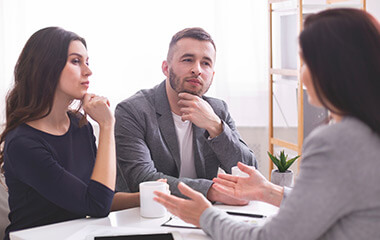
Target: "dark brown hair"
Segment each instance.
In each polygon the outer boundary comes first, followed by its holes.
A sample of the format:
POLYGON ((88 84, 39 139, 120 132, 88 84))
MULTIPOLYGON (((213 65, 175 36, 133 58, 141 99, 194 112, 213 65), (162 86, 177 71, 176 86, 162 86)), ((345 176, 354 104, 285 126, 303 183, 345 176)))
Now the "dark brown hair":
POLYGON ((206 41, 210 42, 213 46, 216 51, 216 47, 214 42, 209 33, 207 33, 204 29, 197 27, 193 27, 195 28, 187 28, 182 30, 178 32, 173 36, 169 45, 169 50, 167 56, 167 60, 170 61, 172 57, 173 49, 177 42, 182 39, 184 38, 188 38, 195 39, 201 41, 206 41))
POLYGON ((312 82, 318 97, 323 106, 333 112, 338 114, 352 116, 360 120, 366 124, 380 135, 380 112, 378 106, 380 102, 380 95, 378 91, 380 90, 380 26, 376 19, 369 14, 362 10, 356 9, 341 8, 326 10, 316 14, 310 15, 305 21, 305 27, 299 38, 300 45, 303 58, 310 70, 312 77, 312 82))
POLYGON ((67 60, 68 50, 70 43, 75 40, 80 40, 86 48, 86 41, 75 33, 70 32, 58 27, 48 27, 35 32, 29 39, 25 45, 19 57, 14 70, 14 83, 13 87, 8 93, 6 99, 6 121, 5 128, 0 137, 0 160, 1 172, 3 172, 2 166, 3 162, 3 144, 7 134, 18 126, 24 123, 42 118, 48 115, 51 111, 55 93, 61 73, 65 66, 67 60))

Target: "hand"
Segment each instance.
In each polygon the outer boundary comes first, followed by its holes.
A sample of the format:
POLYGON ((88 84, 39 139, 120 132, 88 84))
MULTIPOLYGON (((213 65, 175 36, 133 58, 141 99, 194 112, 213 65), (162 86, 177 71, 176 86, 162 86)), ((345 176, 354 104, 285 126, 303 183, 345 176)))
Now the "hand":
POLYGON ((162 182, 166 183, 166 186, 167 194, 171 195, 169 194, 171 194, 170 189, 170 188, 169 184, 167 184, 167 179, 163 178, 161 178, 155 181, 162 182))
POLYGON ((223 130, 222 120, 217 116, 210 105, 204 100, 198 96, 182 92, 184 93, 179 93, 178 97, 181 99, 178 102, 178 106, 180 107, 180 111, 182 115, 182 121, 188 120, 195 124, 195 125, 199 127, 207 130, 211 138, 218 136, 223 130))
POLYGON ((248 177, 233 176, 228 174, 219 174, 218 177, 213 179, 214 187, 221 192, 233 196, 238 199, 251 200, 259 200, 263 199, 263 189, 268 181, 262 176, 260 172, 238 161, 238 166, 240 170, 248 174, 250 176, 248 177))
POLYGON ((246 205, 250 202, 248 201, 243 199, 239 199, 232 195, 225 192, 219 191, 219 190, 215 188, 215 184, 213 184, 209 190, 207 194, 207 199, 209 199, 211 201, 220 202, 229 205, 241 206, 246 205))
POLYGON ((114 123, 114 118, 112 113, 109 107, 111 105, 110 104, 107 98, 93 94, 85 94, 85 95, 83 99, 83 108, 85 112, 101 126, 106 125, 113 125, 114 123))
POLYGON ((172 214, 177 216, 186 222, 190 223, 198 227, 200 226, 199 222, 201 214, 208 208, 211 207, 211 203, 200 193, 192 189, 185 184, 181 182, 178 184, 178 188, 183 195, 189 197, 189 199, 184 199, 171 195, 156 191, 153 193, 158 196, 154 198, 154 200, 165 206, 172 214))
POLYGON ((274 205, 279 206, 282 200, 283 196, 283 188, 272 183, 267 180, 259 171, 240 162, 238 162, 238 166, 240 170, 248 174, 250 177, 244 177, 234 176, 227 174, 219 174, 218 177, 213 179, 214 184, 214 188, 223 193, 234 197, 238 199, 245 200, 254 200, 263 201, 274 205))

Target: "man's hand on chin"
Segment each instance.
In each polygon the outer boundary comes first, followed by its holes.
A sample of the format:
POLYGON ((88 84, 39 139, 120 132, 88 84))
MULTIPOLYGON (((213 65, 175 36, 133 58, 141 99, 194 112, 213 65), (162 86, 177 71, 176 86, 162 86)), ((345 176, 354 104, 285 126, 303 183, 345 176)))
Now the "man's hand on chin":
POLYGON ((179 98, 178 105, 180 108, 181 116, 183 121, 188 120, 194 124, 199 127, 207 130, 211 138, 215 137, 222 133, 223 129, 223 124, 221 120, 215 113, 209 103, 204 100, 198 96, 188 93, 183 92, 178 94, 179 98))

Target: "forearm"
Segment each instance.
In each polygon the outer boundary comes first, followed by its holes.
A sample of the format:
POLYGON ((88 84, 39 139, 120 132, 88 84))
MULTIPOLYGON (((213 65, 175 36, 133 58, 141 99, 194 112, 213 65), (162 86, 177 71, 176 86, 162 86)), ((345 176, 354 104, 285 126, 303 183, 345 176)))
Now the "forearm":
POLYGON ((223 132, 216 137, 210 140, 206 140, 209 145, 215 153, 223 168, 226 172, 230 173, 231 167, 236 166, 239 161, 244 163, 248 165, 252 165, 257 167, 256 164, 256 160, 254 155, 252 151, 248 147, 240 138, 239 134, 225 122, 221 122, 223 123, 223 132))
POLYGON ((202 214, 200 218, 200 227, 213 239, 227 240, 232 239, 236 240, 245 239, 263 239, 261 238, 257 238, 257 233, 254 232, 254 225, 239 221, 236 221, 229 216, 225 213, 218 209, 211 207, 205 210, 202 214))
POLYGON ((116 192, 114 196, 111 207, 111 211, 116 211, 125 209, 132 208, 140 206, 140 193, 132 193, 116 192))
POLYGON ((116 189, 115 188, 116 170, 116 157, 115 148, 114 129, 114 125, 112 121, 112 124, 102 125, 100 127, 99 138, 99 142, 96 160, 91 178, 91 179, 99 182, 106 186, 112 190, 116 189))

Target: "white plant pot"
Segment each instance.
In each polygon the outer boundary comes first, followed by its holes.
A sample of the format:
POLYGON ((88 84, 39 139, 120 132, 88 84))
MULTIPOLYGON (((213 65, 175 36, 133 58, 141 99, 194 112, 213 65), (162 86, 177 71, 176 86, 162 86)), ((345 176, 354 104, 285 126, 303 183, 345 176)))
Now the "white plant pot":
POLYGON ((285 172, 280 172, 276 169, 273 169, 271 175, 271 182, 277 185, 289 187, 292 187, 294 182, 294 175, 292 170, 288 170, 285 172))

